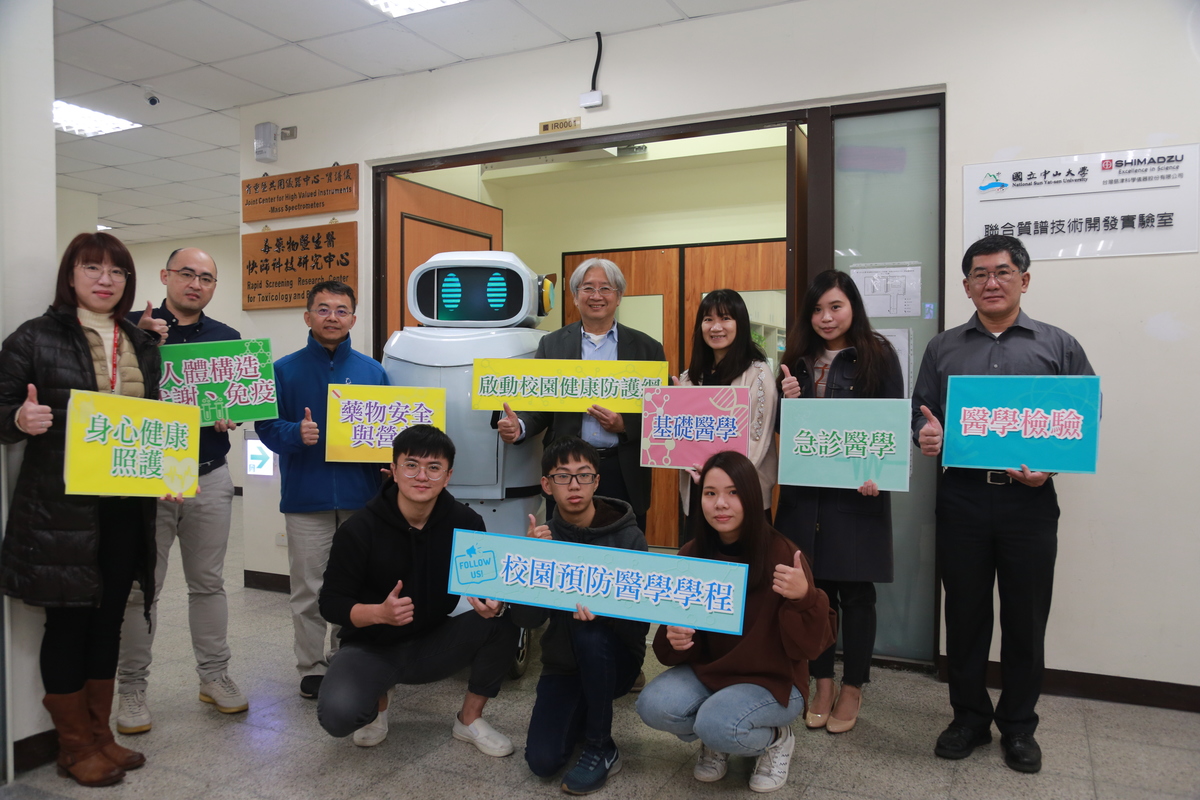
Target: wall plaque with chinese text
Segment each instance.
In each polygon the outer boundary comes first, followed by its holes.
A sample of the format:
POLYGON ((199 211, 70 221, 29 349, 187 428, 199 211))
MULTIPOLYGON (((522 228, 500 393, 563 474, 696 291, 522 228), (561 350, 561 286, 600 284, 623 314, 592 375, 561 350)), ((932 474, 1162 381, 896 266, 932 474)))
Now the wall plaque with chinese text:
POLYGON ((242 235, 243 310, 296 307, 306 308, 307 295, 312 286, 327 280, 335 280, 348 284, 358 293, 357 222, 346 222, 242 235))
POLYGON ((584 412, 595 403, 617 413, 639 413, 642 409, 643 389, 665 385, 669 375, 667 362, 565 359, 474 359, 472 410, 502 410, 506 401, 513 410, 560 412, 584 412))
POLYGON ((901 399, 856 399, 797 398, 780 400, 779 484, 856 489, 869 480, 873 480, 881 491, 908 491, 909 483, 911 403, 901 399))
POLYGON ((602 616, 681 626, 737 635, 742 634, 748 570, 747 564, 555 541, 523 536, 455 529, 448 586, 452 594, 574 611, 577 603, 602 616))
POLYGON ((988 234, 1010 235, 1021 239, 1033 260, 1196 252, 1200 241, 1200 145, 1189 144, 968 165, 963 167, 963 236, 968 244, 988 234))
POLYGON ((396 435, 414 424, 428 424, 446 430, 446 389, 440 388, 377 386, 346 384, 330 384, 325 425, 326 461, 338 462, 392 463, 392 444, 396 435))
POLYGON ((157 497, 169 494, 195 497, 199 473, 199 411, 198 407, 90 391, 72 390, 68 405, 64 471, 65 493, 71 495, 157 497))
POLYGON ((338 212, 351 211, 359 209, 359 164, 344 165, 243 180, 241 189, 242 219, 245 223, 273 219, 313 215, 328 215, 338 212))
POLYGON ((747 456, 749 451, 750 387, 709 386, 662 386, 644 389, 641 441, 641 466, 683 469, 702 464, 712 455, 720 451, 732 450, 747 456))
POLYGON ((269 338, 167 345, 161 347, 162 365, 160 397, 163 401, 198 406, 201 413, 201 425, 208 426, 221 419, 243 422, 277 418, 276 390, 269 338))
POLYGON ((1099 376, 1049 376, 953 376, 949 377, 944 433, 943 466, 988 469, 1019 469, 1023 463, 1032 471, 1096 473, 1101 396, 1099 376))

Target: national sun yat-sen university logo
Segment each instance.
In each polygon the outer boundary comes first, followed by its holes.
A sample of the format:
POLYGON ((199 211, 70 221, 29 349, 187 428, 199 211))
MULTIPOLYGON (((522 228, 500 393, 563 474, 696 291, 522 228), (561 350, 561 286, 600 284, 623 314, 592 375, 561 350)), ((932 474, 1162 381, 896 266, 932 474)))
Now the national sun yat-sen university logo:
POLYGON ((984 178, 984 182, 978 187, 981 192, 1001 191, 1008 188, 1009 184, 1001 181, 998 174, 994 173, 985 173, 984 178))

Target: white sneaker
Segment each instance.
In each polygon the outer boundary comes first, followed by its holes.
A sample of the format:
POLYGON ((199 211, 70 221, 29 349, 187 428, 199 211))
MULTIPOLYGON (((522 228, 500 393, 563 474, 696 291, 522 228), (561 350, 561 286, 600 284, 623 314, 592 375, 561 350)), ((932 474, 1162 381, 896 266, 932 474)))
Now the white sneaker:
POLYGON ((720 780, 726 775, 728 766, 728 754, 714 751, 702 742, 694 769, 693 774, 696 779, 702 782, 714 782, 720 780))
POLYGON ((795 739, 790 726, 777 729, 776 739, 756 761, 755 769, 750 779, 749 788, 756 792, 770 792, 782 788, 787 781, 791 759, 795 744, 795 739))
POLYGON ((199 693, 199 700, 215 705, 218 711, 229 714, 243 712, 249 708, 247 699, 234 682, 226 673, 213 681, 202 681, 199 693))
POLYGON ((476 720, 468 726, 463 724, 456 716, 453 731, 453 738, 472 743, 484 754, 495 757, 502 757, 510 755, 514 749, 510 739, 496 730, 482 718, 476 720))
POLYGON ((373 721, 354 732, 353 739, 354 744, 361 747, 373 747, 383 742, 388 734, 388 710, 380 711, 373 721))
POLYGON ((143 733, 149 731, 152 726, 152 719, 148 707, 144 690, 135 690, 131 692, 118 692, 119 701, 117 719, 117 731, 122 734, 129 735, 143 733))

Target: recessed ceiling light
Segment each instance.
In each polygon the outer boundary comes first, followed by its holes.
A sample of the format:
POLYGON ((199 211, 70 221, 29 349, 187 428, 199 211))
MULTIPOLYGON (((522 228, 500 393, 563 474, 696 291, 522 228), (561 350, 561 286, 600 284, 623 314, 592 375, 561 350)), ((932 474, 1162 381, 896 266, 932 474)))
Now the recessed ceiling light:
POLYGON ((96 227, 98 232, 103 231, 112 230, 111 226, 106 226, 98 223, 96 227))
POLYGON ((462 2, 466 0, 366 0, 370 4, 378 8, 393 17, 400 17, 462 2))
POLYGON ((89 137, 141 127, 141 124, 61 101, 54 101, 53 106, 53 122, 56 129, 80 136, 89 137))

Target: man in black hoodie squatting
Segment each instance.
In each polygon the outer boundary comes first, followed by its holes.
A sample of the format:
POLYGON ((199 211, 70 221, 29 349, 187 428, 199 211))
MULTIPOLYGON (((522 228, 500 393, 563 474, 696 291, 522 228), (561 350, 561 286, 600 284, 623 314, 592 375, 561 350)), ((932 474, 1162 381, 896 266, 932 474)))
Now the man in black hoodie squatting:
MULTIPOLYGON (((564 775, 561 788, 569 794, 585 794, 599 790, 621 767, 618 749, 612 738, 613 700, 629 692, 641 669, 645 654, 648 623, 594 616, 587 607, 577 604, 575 612, 514 605, 511 614, 516 625, 534 630, 550 619, 541 641, 543 667, 527 737, 526 759, 533 772, 542 778, 555 774, 566 764, 577 742, 584 744, 577 764, 564 775)), ((646 551, 647 544, 630 505, 623 500, 594 496, 599 484, 599 455, 594 446, 575 436, 558 438, 546 447, 542 461, 542 488, 557 501, 550 524, 539 526, 531 514, 528 536, 597 546, 646 551)))
POLYGON ((423 684, 438 681, 470 666, 467 694, 453 725, 453 737, 471 743, 488 756, 502 757, 513 753, 511 741, 482 718, 487 699, 495 697, 516 653, 519 637, 503 602, 466 597, 469 607, 447 592, 454 528, 485 531, 484 520, 444 489, 454 468, 455 446, 445 433, 431 425, 415 425, 401 432, 394 440, 392 476, 367 506, 340 526, 335 534, 319 600, 320 611, 327 621, 341 626, 341 648, 331 662, 318 699, 318 719, 324 729, 337 738, 354 733, 355 744, 373 747, 386 737, 388 693, 395 684, 423 684))

